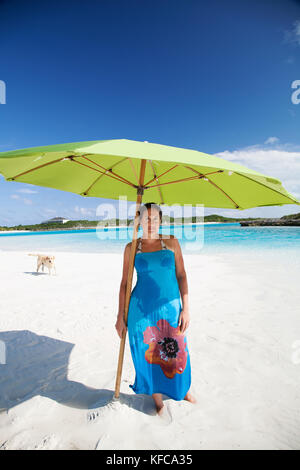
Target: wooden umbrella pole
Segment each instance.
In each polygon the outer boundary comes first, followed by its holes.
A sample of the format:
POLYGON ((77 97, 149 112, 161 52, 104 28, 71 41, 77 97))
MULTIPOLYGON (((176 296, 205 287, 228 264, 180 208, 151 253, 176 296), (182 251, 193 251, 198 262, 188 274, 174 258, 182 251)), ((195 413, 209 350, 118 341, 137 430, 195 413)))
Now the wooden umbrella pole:
MULTIPOLYGON (((146 161, 145 159, 141 159, 141 163, 139 179, 139 186, 137 189, 137 195, 135 216, 134 223, 134 228, 132 241, 129 260, 128 274, 126 288, 124 319, 127 327, 128 311, 131 293, 135 254, 136 250, 137 236, 139 225, 139 219, 137 213, 140 207, 142 200, 146 161)), ((122 371, 126 338, 127 330, 124 329, 120 344, 117 373, 115 387, 115 391, 114 398, 119 398, 122 371)))

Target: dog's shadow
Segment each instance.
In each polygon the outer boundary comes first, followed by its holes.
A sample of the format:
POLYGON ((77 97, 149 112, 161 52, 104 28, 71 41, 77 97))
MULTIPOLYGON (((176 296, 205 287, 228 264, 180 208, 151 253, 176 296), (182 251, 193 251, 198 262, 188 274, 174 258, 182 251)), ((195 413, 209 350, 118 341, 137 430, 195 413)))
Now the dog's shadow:
MULTIPOLYGON (((5 359, 0 361, 0 412, 6 411, 38 395, 47 397, 57 402, 73 408, 88 409, 98 408, 108 404, 114 399, 114 391, 106 389, 94 389, 78 382, 68 380, 68 367, 70 354, 75 345, 71 343, 36 334, 27 330, 0 332, 0 344, 5 352, 5 359)), ((122 393, 119 397, 120 402, 125 403, 130 406, 148 414, 152 414, 152 400, 145 400, 149 403, 141 410, 140 397, 122 393)))
POLYGON ((30 274, 36 276, 42 275, 46 275, 46 276, 50 274, 47 272, 42 272, 32 271, 30 272, 24 272, 24 274, 30 274))

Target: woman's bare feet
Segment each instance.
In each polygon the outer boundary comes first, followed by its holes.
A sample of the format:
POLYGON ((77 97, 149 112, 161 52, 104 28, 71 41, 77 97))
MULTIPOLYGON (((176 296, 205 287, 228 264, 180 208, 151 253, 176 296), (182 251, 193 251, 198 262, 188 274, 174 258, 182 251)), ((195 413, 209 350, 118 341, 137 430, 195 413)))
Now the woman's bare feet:
POLYGON ((192 396, 190 392, 188 392, 184 398, 184 400, 186 400, 192 403, 197 403, 197 401, 193 395, 192 396))
POLYGON ((153 393, 152 396, 154 400, 157 412, 157 413, 160 417, 163 413, 164 404, 162 398, 162 394, 158 393, 153 393))

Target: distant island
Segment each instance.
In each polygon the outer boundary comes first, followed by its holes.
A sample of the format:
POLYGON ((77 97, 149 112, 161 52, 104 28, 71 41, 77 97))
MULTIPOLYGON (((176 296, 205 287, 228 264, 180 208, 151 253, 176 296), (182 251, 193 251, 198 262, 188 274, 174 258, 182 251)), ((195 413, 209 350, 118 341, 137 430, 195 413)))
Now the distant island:
POLYGON ((296 214, 294 214, 282 216, 281 218, 260 218, 252 220, 241 220, 240 222, 241 226, 300 226, 300 213, 296 214))
MULTIPOLYGON (((234 218, 226 217, 215 214, 202 217, 198 217, 194 216, 186 218, 179 217, 175 218, 166 215, 163 216, 162 225, 175 225, 201 223, 238 223, 242 226, 300 226, 300 213, 296 214, 286 215, 279 218, 234 218)), ((95 229, 98 227, 127 227, 133 223, 133 219, 106 219, 104 220, 91 221, 89 220, 69 220, 63 223, 55 221, 51 222, 30 225, 0 226, 0 231, 38 231, 91 229, 95 229)))

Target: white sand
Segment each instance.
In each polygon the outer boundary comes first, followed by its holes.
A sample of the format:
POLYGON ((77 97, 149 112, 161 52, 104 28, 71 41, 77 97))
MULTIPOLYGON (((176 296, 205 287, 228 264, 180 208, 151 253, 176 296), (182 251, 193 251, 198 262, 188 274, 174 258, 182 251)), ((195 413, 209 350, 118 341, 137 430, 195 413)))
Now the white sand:
POLYGON ((293 256, 281 257, 271 255, 184 255, 189 285, 191 321, 187 334, 192 366, 192 393, 199 399, 196 405, 185 401, 177 402, 165 396, 166 415, 164 419, 154 415, 153 399, 146 395, 137 395, 127 386, 134 381, 134 370, 127 335, 120 399, 113 403, 120 340, 115 329, 122 264, 122 254, 92 254, 56 253, 57 275, 35 274, 35 259, 23 252, 0 252, 0 339, 6 343, 6 364, 0 365, 0 409, 9 409, 0 413, 0 448, 5 449, 222 449, 300 449, 300 320, 299 263, 293 256), (88 419, 93 409, 99 410, 97 420, 88 419))
POLYGON ((25 230, 1 230, 0 232, 0 236, 2 234, 19 233, 27 233, 31 231, 25 230))

